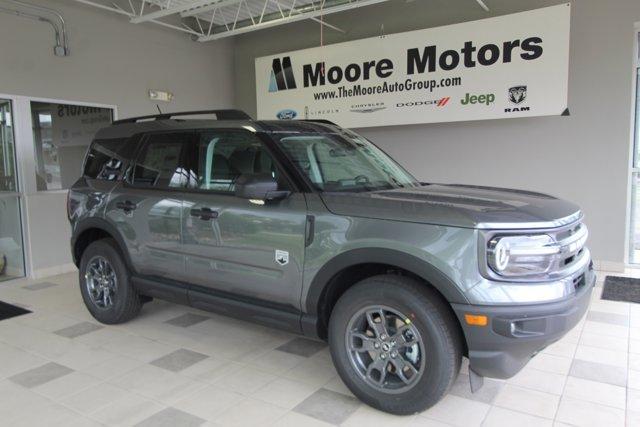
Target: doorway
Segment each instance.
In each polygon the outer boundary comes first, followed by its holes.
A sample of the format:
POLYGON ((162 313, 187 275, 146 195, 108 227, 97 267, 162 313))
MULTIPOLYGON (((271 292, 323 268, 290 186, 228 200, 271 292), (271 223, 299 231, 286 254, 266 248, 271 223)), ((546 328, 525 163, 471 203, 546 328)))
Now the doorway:
POLYGON ((12 101, 7 99, 0 99, 0 281, 23 277, 25 273, 21 211, 21 200, 16 163, 15 126, 12 101))

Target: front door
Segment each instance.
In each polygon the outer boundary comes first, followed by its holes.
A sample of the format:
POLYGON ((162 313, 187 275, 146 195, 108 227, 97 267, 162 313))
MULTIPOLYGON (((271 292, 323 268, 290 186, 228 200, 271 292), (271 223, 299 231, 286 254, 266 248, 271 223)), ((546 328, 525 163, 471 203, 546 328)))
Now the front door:
POLYGON ((130 169, 128 180, 112 191, 106 214, 116 225, 125 241, 134 268, 138 274, 180 280, 184 280, 184 257, 180 251, 183 203, 181 197, 181 190, 185 188, 188 180, 183 165, 184 155, 193 134, 182 132, 174 133, 149 134, 143 141, 135 162, 130 169))
POLYGON ((278 181, 280 189, 291 189, 290 183, 284 177, 261 141, 252 132, 237 130, 206 130, 196 136, 190 155, 190 174, 194 179, 183 198, 182 227, 187 279, 190 283, 213 291, 244 296, 250 299, 267 301, 299 309, 305 244, 306 206, 304 194, 294 192, 286 199, 274 202, 242 199, 234 195, 234 184, 239 175, 271 173, 278 181))

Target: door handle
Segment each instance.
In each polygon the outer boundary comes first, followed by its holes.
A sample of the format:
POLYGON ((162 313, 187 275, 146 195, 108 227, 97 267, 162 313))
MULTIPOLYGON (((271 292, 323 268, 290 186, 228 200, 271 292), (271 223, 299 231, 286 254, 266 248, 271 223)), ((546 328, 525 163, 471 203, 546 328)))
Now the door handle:
POLYGON ((209 220, 214 219, 218 217, 218 212, 206 207, 202 207, 204 208, 196 209, 191 209, 190 211, 190 215, 194 217, 198 217, 203 220, 209 220))
POLYGON ((124 202, 117 202, 116 204, 116 208, 124 211, 127 212, 135 210, 138 206, 136 204, 128 200, 124 202))

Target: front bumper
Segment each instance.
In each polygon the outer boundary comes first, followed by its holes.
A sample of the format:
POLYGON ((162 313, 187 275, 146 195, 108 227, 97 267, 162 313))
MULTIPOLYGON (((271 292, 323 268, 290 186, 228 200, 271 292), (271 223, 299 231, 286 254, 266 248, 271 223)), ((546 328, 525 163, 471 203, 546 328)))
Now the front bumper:
POLYGON ((545 347, 561 338, 579 322, 588 308, 592 291, 596 278, 593 270, 591 266, 584 272, 583 282, 577 286, 574 295, 561 301, 530 305, 492 306, 451 304, 462 326, 467 343, 470 368, 479 375, 496 378, 509 378, 521 370, 532 357, 545 347), (489 319, 487 326, 469 326, 465 320, 465 314, 484 315, 489 319))

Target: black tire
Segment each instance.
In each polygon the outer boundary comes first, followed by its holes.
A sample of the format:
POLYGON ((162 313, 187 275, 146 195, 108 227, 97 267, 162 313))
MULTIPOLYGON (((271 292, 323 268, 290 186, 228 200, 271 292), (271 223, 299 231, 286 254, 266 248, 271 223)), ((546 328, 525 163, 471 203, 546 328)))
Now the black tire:
POLYGON ((96 241, 90 244, 82 254, 79 272, 79 280, 82 297, 87 308, 93 317, 100 322, 106 324, 117 324, 126 322, 137 316, 140 311, 142 304, 141 297, 135 290, 130 281, 130 273, 124 261, 118 246, 113 239, 108 238, 96 241), (86 282, 87 264, 96 257, 102 257, 109 262, 117 279, 117 290, 114 296, 112 305, 107 308, 98 307, 91 297, 86 282))
POLYGON ((408 415, 420 412, 434 405, 445 396, 450 389, 458 375, 462 361, 463 344, 459 324, 441 296, 427 285, 411 278, 394 275, 382 275, 365 279, 351 287, 339 299, 332 312, 329 325, 329 340, 332 358, 338 372, 344 382, 354 395, 367 404, 377 409, 399 415, 408 415), (389 307, 410 318, 420 335, 425 349, 425 364, 421 375, 409 390, 392 394, 378 389, 367 383, 351 362, 345 336, 351 318, 362 309, 373 305, 382 305, 389 307))

